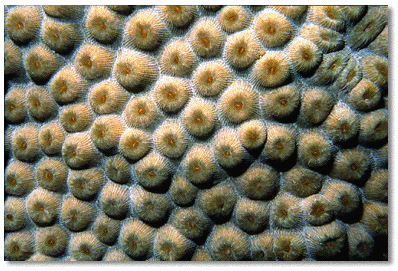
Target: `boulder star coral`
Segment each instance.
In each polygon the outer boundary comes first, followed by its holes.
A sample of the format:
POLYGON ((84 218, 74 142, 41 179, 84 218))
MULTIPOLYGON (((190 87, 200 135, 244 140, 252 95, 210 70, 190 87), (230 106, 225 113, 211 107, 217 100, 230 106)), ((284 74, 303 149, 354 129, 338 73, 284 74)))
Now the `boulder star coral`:
POLYGON ((27 260, 36 261, 220 260, 388 260, 388 24, 388 6, 36 6, 13 6, 4 9, 4 110, 5 123, 4 206, 4 256, 7 261, 27 260))

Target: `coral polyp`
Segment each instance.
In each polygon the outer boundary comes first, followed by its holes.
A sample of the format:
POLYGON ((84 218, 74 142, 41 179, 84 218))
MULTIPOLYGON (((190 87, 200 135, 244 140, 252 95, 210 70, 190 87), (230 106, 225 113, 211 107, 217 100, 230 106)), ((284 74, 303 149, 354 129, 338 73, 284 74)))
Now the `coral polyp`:
POLYGON ((389 260, 388 240, 389 200, 388 143, 389 33, 388 28, 389 6, 322 6, 232 5, 221 6, 167 5, 141 5, 10 5, 4 7, 4 257, 6 261, 208 261, 212 260, 231 261, 319 261, 385 261, 389 260))

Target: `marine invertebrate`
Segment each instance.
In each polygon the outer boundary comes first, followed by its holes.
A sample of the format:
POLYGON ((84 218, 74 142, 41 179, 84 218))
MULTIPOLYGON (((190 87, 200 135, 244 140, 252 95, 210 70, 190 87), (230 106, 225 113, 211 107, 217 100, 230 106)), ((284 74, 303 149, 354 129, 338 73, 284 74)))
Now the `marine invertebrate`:
POLYGON ((49 89, 52 96, 58 103, 63 104, 70 103, 76 101, 80 97, 84 95, 86 88, 86 84, 82 77, 79 74, 72 65, 67 65, 56 73, 52 78, 50 82, 49 89))
POLYGON ((265 9, 256 16, 253 21, 253 28, 256 35, 263 44, 267 47, 272 48, 279 47, 283 45, 290 39, 293 27, 289 21, 281 14, 272 10, 265 9))
POLYGON ((97 169, 93 168, 94 169, 88 169, 76 171, 72 170, 69 173, 67 181, 69 190, 75 197, 79 199, 86 200, 93 198, 100 190, 105 181, 103 172, 97 169))
POLYGON ((151 138, 149 134, 144 131, 132 128, 124 131, 120 138, 119 145, 120 152, 127 158, 133 161, 137 161, 144 157, 151 149, 151 138))
POLYGON ((238 133, 239 139, 241 143, 245 148, 250 149, 254 149, 258 148, 262 146, 266 140, 267 132, 266 127, 263 121, 259 120, 250 120, 252 121, 247 121, 241 124, 238 129, 238 133))
POLYGON ((193 207, 189 208, 179 209, 172 215, 172 219, 171 224, 181 233, 185 236, 191 239, 197 239, 204 236, 209 229, 210 225, 208 219, 205 215, 200 209, 193 207))
POLYGON ((173 202, 178 205, 184 206, 192 204, 195 199, 198 192, 198 189, 192 184, 184 177, 180 174, 176 174, 173 178, 172 182, 168 191, 169 194, 173 202))
POLYGON ((71 133, 78 132, 86 131, 93 121, 94 117, 88 105, 84 103, 75 104, 64 107, 60 114, 59 119, 61 124, 66 131, 71 133))
POLYGON ((17 231, 22 229, 26 226, 28 219, 27 221, 27 216, 25 206, 25 202, 21 199, 10 197, 5 201, 4 206, 4 227, 5 231, 17 231))
POLYGON ((218 16, 218 19, 221 26, 224 31, 231 33, 236 32, 245 28, 249 25, 251 14, 248 10, 241 6, 225 6, 220 12, 218 16))
POLYGON ((97 45, 93 43, 86 43, 81 46, 76 54, 74 63, 75 67, 78 71, 85 79, 92 80, 108 76, 111 70, 114 60, 114 53, 109 49, 102 46, 97 45))
POLYGON ((177 112, 183 108, 188 101, 189 97, 191 93, 190 87, 188 81, 179 78, 171 77, 164 77, 158 80, 152 91, 156 102, 159 107, 164 111, 168 113, 173 113, 177 112))
POLYGON ((137 219, 130 219, 127 221, 125 221, 121 228, 120 233, 120 241, 121 247, 126 254, 134 258, 140 258, 144 257, 148 254, 153 241, 153 238, 155 233, 154 229, 149 226, 141 221, 137 219))
POLYGON ((248 198, 256 200, 267 199, 272 198, 276 192, 278 186, 279 180, 279 175, 277 171, 271 167, 260 163, 253 163, 248 170, 237 179, 237 183, 238 187, 248 198))
POLYGON ((38 139, 40 147, 43 152, 48 155, 53 155, 61 152, 63 141, 64 143, 65 137, 65 131, 57 120, 46 124, 41 127, 38 134, 38 139))
POLYGON ((129 99, 128 93, 115 82, 111 80, 106 80, 97 84, 90 89, 88 96, 88 101, 92 110, 98 114, 105 114, 118 113, 122 110, 129 99))
POLYGON ((267 203, 259 202, 251 200, 246 199, 242 199, 237 202, 235 210, 234 218, 236 223, 242 230, 251 234, 261 232, 267 225, 269 221, 269 212, 268 207, 269 207, 267 203))
POLYGON ((49 158, 45 158, 38 163, 36 170, 36 180, 39 186, 51 191, 60 191, 66 188, 66 182, 68 174, 68 169, 66 165, 59 159, 49 158))
POLYGON ((131 96, 131 97, 124 110, 123 115, 125 121, 128 126, 133 127, 142 128, 146 128, 152 126, 155 122, 158 115, 158 111, 154 102, 152 98, 148 95, 144 95, 142 96, 131 96))
POLYGON ((235 123, 240 123, 250 118, 256 112, 258 101, 258 95, 252 86, 242 81, 235 81, 226 89, 222 95, 219 100, 219 108, 223 117, 230 122, 235 123))
POLYGON ((153 50, 159 46, 165 37, 167 30, 165 23, 161 18, 154 10, 150 9, 146 9, 138 12, 133 16, 130 19, 126 24, 126 28, 124 36, 124 42, 129 46, 134 46, 140 49, 145 50, 153 50))
POLYGON ((169 177, 170 173, 170 166, 168 160, 162 156, 155 152, 152 152, 136 164, 134 170, 137 181, 143 186, 150 189, 160 187, 165 184, 169 177))
POLYGON ((108 216, 115 217, 122 217, 126 214, 129 209, 128 199, 129 197, 128 190, 124 187, 120 185, 109 182, 103 189, 99 197, 100 204, 101 208, 108 216))
POLYGON ((188 177, 191 182, 197 185, 203 184, 209 181, 213 176, 216 171, 216 167, 215 160, 212 153, 211 154, 211 150, 208 146, 200 145, 194 145, 187 153, 184 159, 182 160, 181 165, 184 175, 188 177))
POLYGON ((185 129, 190 133, 195 136, 199 137, 203 137, 208 135, 212 133, 216 124, 217 118, 216 112, 216 108, 214 104, 205 100, 198 98, 193 99, 188 103, 181 116, 182 123, 185 129))
POLYGON ((46 19, 43 23, 41 30, 41 35, 45 44, 49 47, 55 51, 59 53, 66 53, 70 51, 74 46, 76 42, 79 38, 79 35, 75 27, 71 24, 59 22, 51 19, 46 19))
POLYGON ((154 253, 163 260, 172 261, 180 260, 192 250, 194 244, 190 240, 185 237, 171 225, 167 225, 159 229, 156 235, 154 242, 154 253))
POLYGON ((196 22, 192 29, 189 37, 189 41, 195 53, 202 57, 208 58, 213 57, 217 55, 221 49, 225 41, 225 36, 219 24, 213 19, 208 18, 204 18, 196 22))
POLYGON ((228 261, 235 260, 242 260, 247 256, 248 252, 249 242, 247 237, 244 233, 232 226, 227 224, 219 227, 215 228, 210 237, 209 243, 209 247, 211 252, 213 256, 216 260, 228 261))
POLYGON ((63 254, 67 247, 68 243, 68 235, 65 229, 59 226, 50 226, 52 227, 41 228, 37 233, 36 238, 36 242, 37 250, 42 254, 55 257, 63 254))
POLYGON ((85 26, 90 36, 102 43, 110 43, 116 39, 120 33, 121 28, 120 25, 120 20, 116 13, 114 13, 105 7, 103 6, 92 6, 87 12, 87 16, 85 26))
POLYGON ((251 75, 253 80, 258 84, 265 87, 275 87, 280 86, 286 82, 290 75, 290 64, 286 56, 282 52, 276 51, 267 51, 253 66, 251 75))
POLYGON ((237 196, 235 191, 232 185, 228 183, 221 183, 207 190, 203 191, 199 196, 199 205, 201 209, 205 211, 205 213, 215 220, 224 220, 230 216, 233 210, 237 200, 237 196))
POLYGON ((24 61, 25 70, 34 82, 39 83, 37 84, 42 84, 48 81, 51 76, 57 71, 62 64, 62 59, 42 44, 40 44, 31 48, 25 56, 24 61))
POLYGON ((25 97, 26 101, 26 107, 28 112, 31 117, 37 121, 43 122, 52 116, 56 115, 58 110, 55 102, 50 95, 47 90, 41 87, 33 87, 28 89, 25 97))
POLYGON ((203 63, 194 71, 193 78, 194 85, 196 90, 200 95, 205 97, 218 95, 224 88, 228 86, 231 81, 233 77, 231 70, 221 61, 212 61, 203 63))
POLYGON ((171 158, 176 158, 180 157, 184 153, 186 149, 188 144, 188 140, 187 136, 185 132, 182 128, 180 124, 174 121, 166 121, 161 125, 160 125, 154 133, 153 138, 155 145, 160 152, 164 155, 171 158))
POLYGON ((16 87, 14 88, 9 90, 5 97, 4 104, 5 109, 4 114, 6 120, 10 123, 20 123, 24 121, 27 116, 26 111, 25 101, 24 97, 25 93, 25 89, 21 87, 16 87))
POLYGON ((265 53, 260 43, 252 32, 248 30, 244 31, 241 31, 230 36, 228 38, 226 42, 225 49, 224 53, 227 60, 231 65, 237 69, 245 69, 251 65, 260 57, 265 53))
POLYGON ((82 201, 77 199, 71 196, 63 200, 61 212, 62 221, 64 225, 68 228, 73 231, 82 231, 86 229, 90 225, 94 218, 96 210, 94 206, 89 203, 82 201))
POLYGON ((157 76, 158 70, 152 59, 148 55, 140 53, 141 52, 130 50, 125 50, 120 54, 119 54, 116 60, 113 70, 114 75, 119 84, 128 90, 133 90, 139 87, 142 87, 146 84, 152 81, 157 76))
POLYGON ((29 6, 20 6, 14 8, 7 12, 5 16, 5 22, 6 30, 11 39, 18 43, 25 43, 33 39, 37 33, 40 29, 40 25, 42 18, 40 11, 37 7, 29 6))
POLYGON ((96 261, 100 260, 105 253, 105 246, 101 243, 95 237, 92 233, 82 232, 84 233, 79 233, 75 235, 72 235, 69 245, 69 250, 74 259, 81 261, 96 261))
POLYGON ((29 218, 35 223, 39 225, 51 225, 55 220, 58 215, 58 209, 60 204, 60 200, 59 196, 54 193, 41 188, 37 188, 30 194, 26 200, 26 208, 29 218))
POLYGON ((179 28, 185 27, 188 24, 192 21, 196 14, 196 8, 195 6, 187 5, 177 5, 173 6, 161 6, 159 7, 159 11, 162 15, 165 21, 169 23, 173 26, 179 28))
POLYGON ((162 71, 167 74, 174 76, 184 76, 189 75, 193 68, 196 63, 196 58, 194 53, 191 47, 186 41, 182 40, 175 40, 167 44, 164 50, 159 59, 159 63, 162 71))
POLYGON ((5 6, 4 52, 5 134, 4 260, 52 261, 101 260, 108 261, 149 260, 388 260, 388 217, 389 213, 388 136, 388 10, 386 6, 61 6, 14 6, 5 6))
POLYGON ((281 87, 271 91, 264 93, 262 97, 262 105, 265 116, 271 116, 277 119, 283 119, 292 115, 299 105, 300 99, 299 94, 300 94, 295 85, 286 85, 288 86, 281 87))

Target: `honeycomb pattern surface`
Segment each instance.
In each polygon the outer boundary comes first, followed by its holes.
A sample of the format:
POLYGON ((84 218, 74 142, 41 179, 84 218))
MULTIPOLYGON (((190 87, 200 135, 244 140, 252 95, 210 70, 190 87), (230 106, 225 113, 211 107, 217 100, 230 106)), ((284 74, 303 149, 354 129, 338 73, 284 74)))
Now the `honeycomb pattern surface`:
POLYGON ((263 261, 388 260, 388 6, 6 6, 4 48, 5 104, 4 256, 7 261, 153 261, 164 260, 227 261, 258 260, 263 261))

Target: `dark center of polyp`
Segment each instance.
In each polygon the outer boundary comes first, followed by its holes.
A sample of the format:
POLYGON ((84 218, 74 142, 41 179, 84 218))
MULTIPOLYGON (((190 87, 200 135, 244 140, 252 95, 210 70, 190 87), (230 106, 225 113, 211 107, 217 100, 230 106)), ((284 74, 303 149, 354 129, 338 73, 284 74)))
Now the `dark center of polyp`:
POLYGON ((359 168, 357 164, 354 163, 350 165, 350 166, 353 171, 357 171, 359 168))
POLYGON ((100 103, 103 104, 106 102, 107 98, 105 94, 101 95, 100 99, 100 103))
POLYGON ((202 40, 202 44, 206 47, 209 47, 210 45, 210 40, 207 36, 203 36, 205 37, 202 37, 201 42, 202 40))
POLYGON ((281 100, 280 98, 280 105, 285 106, 289 103, 288 102, 286 98, 282 98, 281 100))
POLYGON ((9 221, 13 221, 13 215, 11 214, 6 214, 6 219, 9 221))
POLYGON ((12 249, 14 252, 18 252, 20 249, 18 244, 14 244, 12 248, 12 249))
POLYGON ((283 209, 282 210, 281 208, 280 213, 283 218, 285 218, 289 215, 288 214, 287 210, 283 209))
POLYGON ((253 221, 254 223, 254 219, 253 215, 249 214, 246 216, 246 220, 252 223, 253 221))
POLYGON ((318 217, 319 217, 324 213, 324 209, 322 205, 323 204, 316 203, 318 204, 314 204, 311 211, 311 215, 318 217))
POLYGON ((26 150, 27 146, 27 144, 25 140, 22 140, 20 144, 20 146, 22 150, 26 150))
POLYGON ((379 132, 383 129, 383 123, 381 122, 377 124, 375 128, 376 131, 379 132))
POLYGON ((198 123, 202 123, 203 121, 203 120, 202 116, 196 116, 195 118, 195 122, 198 123))
POLYGON ((175 93, 173 91, 169 90, 167 93, 167 97, 170 99, 173 99, 175 97, 175 93))
POLYGON ((66 86, 65 82, 62 82, 60 89, 60 93, 62 93, 66 92, 67 88, 67 84, 66 86))
POLYGON ((54 238, 51 237, 47 239, 47 244, 50 246, 54 246, 55 245, 55 241, 54 238))
POLYGON ((126 76, 127 75, 131 74, 131 69, 127 67, 124 67, 123 72, 126 76))
POLYGON ((311 59, 311 57, 308 51, 304 51, 302 55, 304 60, 308 60, 307 61, 311 59))
POLYGON ((89 68, 93 67, 92 66, 92 62, 90 58, 88 56, 86 60, 84 63, 85 66, 89 68))
POLYGON ((270 34, 274 34, 276 32, 276 28, 274 26, 270 26, 268 29, 268 33, 270 34))
POLYGON ((379 218, 378 216, 378 221, 381 226, 384 227, 388 225, 388 218, 385 216, 380 216, 379 218))
POLYGON ((289 241, 285 241, 284 243, 283 241, 282 247, 285 252, 289 253, 291 249, 291 246, 289 241))
POLYGON ((53 177, 53 174, 49 171, 47 171, 45 176, 46 176, 47 181, 52 181, 53 177))
POLYGON ((99 25, 101 30, 105 30, 106 28, 106 24, 104 22, 100 22, 99 25))
POLYGON ((241 110, 243 107, 243 103, 239 101, 237 103, 236 101, 234 105, 237 110, 241 110))
POLYGON ((216 204, 218 208, 223 208, 224 206, 224 202, 221 198, 217 200, 216 204))
POLYGON ((82 250, 83 254, 88 255, 90 254, 90 250, 87 246, 83 245, 85 246, 82 246, 82 250))
POLYGON ((320 153, 318 149, 313 149, 311 152, 312 156, 316 157, 319 156, 320 153))
POLYGON ((137 148, 138 144, 139 143, 135 140, 134 139, 131 143, 131 145, 132 149, 133 149, 137 148))
POLYGON ((174 63, 178 64, 180 61, 180 59, 178 55, 177 54, 174 58, 174 63))
POLYGON ((246 49, 244 46, 242 46, 238 49, 238 53, 242 55, 243 54, 245 53, 246 49))
POLYGON ((343 123, 341 126, 341 130, 343 134, 348 133, 349 127, 347 123, 343 123))
POLYGON ((38 70, 41 66, 41 65, 39 61, 37 60, 35 60, 34 63, 35 66, 38 70))
POLYGON ((10 186, 14 186, 18 183, 17 182, 15 178, 13 178, 9 181, 10 185, 10 186))
POLYGON ((176 13, 181 13, 182 11, 181 6, 174 6, 174 9, 176 13))
POLYGON ((18 29, 22 29, 24 26, 22 22, 18 21, 17 23, 16 21, 16 25, 18 29))
POLYGON ((350 202, 350 199, 348 195, 347 194, 343 194, 340 198, 340 201, 343 206, 347 206, 350 202))
POLYGON ((276 145, 276 147, 278 150, 282 150, 284 147, 285 146, 281 143, 279 141, 276 145))
POLYGON ((142 115, 146 113, 146 111, 145 107, 139 107, 138 112, 138 114, 142 115))
POLYGON ((169 145, 174 146, 175 144, 175 140, 173 138, 169 138, 168 141, 169 145))
POLYGON ((148 32, 145 28, 141 28, 141 32, 140 32, 142 37, 145 38, 147 37, 148 33, 148 32))

